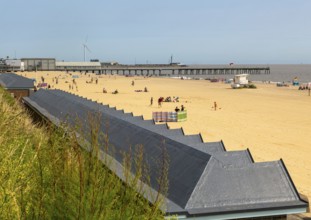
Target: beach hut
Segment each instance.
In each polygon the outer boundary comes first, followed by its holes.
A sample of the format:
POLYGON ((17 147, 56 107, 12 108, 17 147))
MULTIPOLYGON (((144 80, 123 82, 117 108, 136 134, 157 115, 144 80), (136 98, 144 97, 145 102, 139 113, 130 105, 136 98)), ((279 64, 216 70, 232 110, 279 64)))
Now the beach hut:
POLYGON ((233 82, 237 84, 244 85, 248 84, 249 80, 248 82, 248 78, 249 74, 237 74, 239 75, 235 75, 234 78, 233 82))
POLYGON ((34 81, 25 77, 12 73, 4 73, 0 74, 0 86, 2 87, 10 93, 11 93, 12 96, 18 99, 22 98, 20 97, 25 97, 30 95, 34 90, 34 81))
MULTIPOLYGON (((148 181, 143 177, 140 181, 144 187, 142 195, 153 204, 159 188, 159 171, 163 170, 162 163, 157 162, 163 153, 163 147, 169 159, 167 176, 168 184, 168 189, 165 195, 165 204, 161 207, 168 217, 172 216, 176 219, 239 219, 265 217, 272 219, 285 219, 287 214, 300 213, 306 212, 309 203, 301 198, 282 160, 270 162, 255 163, 248 150, 231 152, 226 150, 222 141, 218 142, 204 143, 200 135, 184 135, 183 129, 168 129, 167 125, 163 124, 156 125, 153 120, 145 120, 140 116, 133 117, 133 114, 122 111, 60 90, 40 90, 29 97, 24 97, 23 100, 26 106, 44 118, 59 126, 65 119, 68 125, 75 126, 79 117, 85 123, 91 111, 99 113, 100 128, 109 138, 109 145, 107 149, 102 142, 101 158, 105 158, 105 155, 112 159, 105 165, 121 179, 125 180, 123 155, 135 152, 135 147, 143 146, 143 160, 148 166, 148 181)), ((91 132, 89 126, 84 123, 82 130, 91 132)), ((135 157, 130 157, 130 163, 135 164, 135 157)), ((87 144, 90 140, 91 136, 85 135, 87 144)), ((130 175, 134 175, 136 171, 132 168, 130 175)))
POLYGON ((232 88, 237 88, 242 87, 248 84, 249 83, 248 78, 249 74, 237 74, 239 75, 235 75, 233 81, 233 83, 231 85, 232 88))

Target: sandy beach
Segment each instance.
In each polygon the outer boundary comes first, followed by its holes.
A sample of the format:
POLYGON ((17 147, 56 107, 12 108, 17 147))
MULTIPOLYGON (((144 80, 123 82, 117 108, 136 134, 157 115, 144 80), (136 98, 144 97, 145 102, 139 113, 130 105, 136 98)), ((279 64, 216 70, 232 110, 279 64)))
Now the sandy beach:
POLYGON ((135 115, 143 115, 145 119, 152 119, 152 111, 172 111, 178 106, 185 105, 188 115, 187 122, 176 122, 168 124, 170 128, 183 127, 186 134, 202 134, 204 141, 216 141, 223 140, 225 146, 228 151, 240 150, 249 148, 255 161, 258 162, 278 160, 282 158, 299 192, 311 198, 311 166, 309 161, 311 154, 311 105, 311 98, 306 91, 299 91, 297 87, 278 87, 274 84, 256 84, 258 89, 231 89, 230 84, 220 83, 212 83, 206 80, 186 80, 163 78, 128 77, 118 76, 98 76, 91 74, 70 73, 79 76, 76 80, 78 89, 69 90, 69 85, 72 85, 72 76, 61 72, 24 72, 19 74, 31 78, 37 78, 37 82, 41 81, 41 76, 54 88, 72 92, 99 102, 122 109, 126 112, 131 112, 135 115), (163 103, 162 108, 158 107, 157 101, 160 96, 179 96, 179 102, 163 103), (143 90, 146 86, 150 92, 136 92, 133 90, 143 90), (217 102, 218 107, 216 111, 212 108, 214 102, 217 102), (51 80, 55 77, 59 77, 57 84, 51 80), (111 93, 117 89, 120 93, 115 95, 111 93), (152 96, 154 100, 152 106, 149 105, 152 96), (107 91, 106 95, 102 92, 104 87, 107 91), (93 78, 93 83, 85 83, 93 78), (95 83, 95 77, 98 78, 98 84, 95 83), (135 85, 130 85, 133 80, 135 85))

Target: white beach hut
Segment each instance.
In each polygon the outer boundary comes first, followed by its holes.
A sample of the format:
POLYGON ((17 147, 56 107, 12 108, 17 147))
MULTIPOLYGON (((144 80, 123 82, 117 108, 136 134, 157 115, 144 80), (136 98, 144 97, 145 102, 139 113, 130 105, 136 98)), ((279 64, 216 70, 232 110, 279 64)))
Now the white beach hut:
POLYGON ((244 85, 247 85, 249 83, 248 78, 249 74, 237 74, 239 75, 235 75, 233 81, 232 88, 238 88, 244 85))
POLYGON ((248 84, 248 75, 250 74, 237 74, 239 75, 235 75, 234 78, 234 83, 237 83, 241 85, 245 85, 248 84))

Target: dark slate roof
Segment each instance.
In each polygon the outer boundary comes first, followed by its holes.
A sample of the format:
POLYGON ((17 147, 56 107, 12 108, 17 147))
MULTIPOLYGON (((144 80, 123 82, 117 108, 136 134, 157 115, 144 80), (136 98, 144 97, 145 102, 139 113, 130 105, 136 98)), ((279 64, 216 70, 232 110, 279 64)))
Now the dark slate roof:
MULTIPOLYGON (((130 145, 133 149, 138 145, 142 144, 144 148, 144 160, 149 164, 151 188, 154 191, 158 189, 157 178, 160 167, 156 159, 161 157, 163 142, 165 147, 170 159, 168 178, 169 184, 166 212, 171 214, 202 215, 217 213, 239 212, 261 210, 272 208, 284 209, 290 207, 306 207, 307 203, 301 200, 297 191, 282 161, 262 163, 254 163, 249 150, 227 152, 222 142, 203 143, 200 135, 184 135, 182 128, 169 130, 165 124, 156 125, 152 120, 144 120, 141 116, 135 117, 130 113, 125 113, 121 110, 109 107, 75 95, 58 90, 40 90, 29 97, 24 98, 25 103, 33 109, 57 124, 65 120, 70 123, 74 124, 77 117, 81 120, 86 122, 88 113, 95 111, 101 113, 101 130, 109 135, 109 143, 115 150, 107 153, 119 164, 119 168, 115 171, 122 180, 122 152, 130 153, 130 145)), ((85 129, 88 129, 86 123, 84 123, 85 129)), ((151 201, 150 197, 144 195, 151 201)))
POLYGON ((27 78, 13 73, 1 73, 0 76, 0 85, 5 88, 10 89, 27 89, 34 88, 34 84, 33 80, 27 78))

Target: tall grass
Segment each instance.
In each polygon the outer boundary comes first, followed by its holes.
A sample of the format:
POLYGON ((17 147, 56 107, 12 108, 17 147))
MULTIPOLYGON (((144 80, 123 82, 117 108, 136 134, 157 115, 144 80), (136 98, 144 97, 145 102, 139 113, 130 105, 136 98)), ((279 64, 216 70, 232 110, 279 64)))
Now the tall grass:
MULTIPOLYGON (((163 199, 167 189, 167 158, 163 156, 163 171, 159 175, 159 193, 153 205, 142 197, 144 188, 141 179, 148 183, 147 166, 143 162, 143 146, 137 146, 133 158, 128 154, 124 155, 124 172, 127 177, 125 182, 121 180, 98 159, 100 146, 103 142, 105 149, 109 149, 109 137, 101 133, 97 117, 89 118, 92 128, 90 133, 84 135, 91 137, 88 144, 81 148, 81 140, 74 134, 79 128, 69 132, 51 125, 45 126, 36 126, 22 107, 0 88, 0 219, 136 219, 163 219, 163 214, 159 209, 163 204, 163 199), (130 175, 130 170, 133 163, 129 163, 134 158, 135 164, 136 176, 130 175)), ((103 158, 106 163, 111 163, 108 158, 103 158)))

